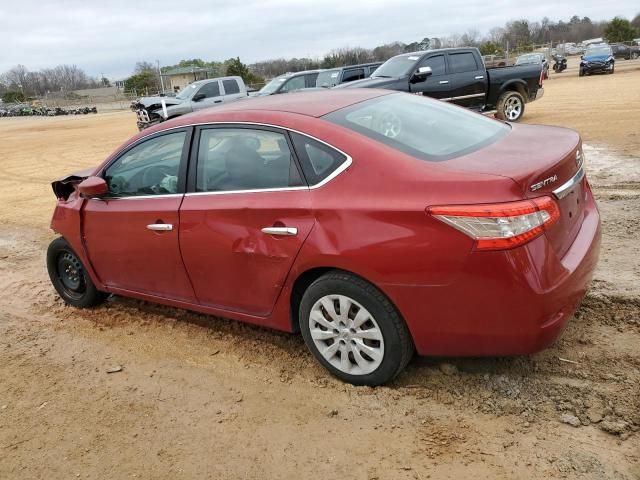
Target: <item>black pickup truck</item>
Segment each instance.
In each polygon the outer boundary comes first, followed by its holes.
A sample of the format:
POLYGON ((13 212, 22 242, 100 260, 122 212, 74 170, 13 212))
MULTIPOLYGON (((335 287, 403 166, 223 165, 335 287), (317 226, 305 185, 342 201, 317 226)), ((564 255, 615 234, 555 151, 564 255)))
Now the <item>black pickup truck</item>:
POLYGON ((369 78, 340 85, 333 88, 382 88, 409 92, 424 95, 453 103, 482 112, 495 111, 498 118, 514 122, 520 120, 524 114, 525 104, 542 97, 544 91, 542 87, 542 73, 540 65, 527 65, 486 69, 478 49, 474 48, 450 48, 403 54, 393 57, 380 66, 369 78))

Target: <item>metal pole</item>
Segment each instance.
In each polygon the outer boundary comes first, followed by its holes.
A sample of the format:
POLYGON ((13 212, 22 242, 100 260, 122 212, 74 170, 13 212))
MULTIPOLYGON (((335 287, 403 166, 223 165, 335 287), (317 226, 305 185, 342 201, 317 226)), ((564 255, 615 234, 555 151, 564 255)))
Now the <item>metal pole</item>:
POLYGON ((161 83, 162 93, 164 93, 165 87, 164 89, 164 84, 162 74, 160 67, 160 65, 159 60, 156 60, 161 83))

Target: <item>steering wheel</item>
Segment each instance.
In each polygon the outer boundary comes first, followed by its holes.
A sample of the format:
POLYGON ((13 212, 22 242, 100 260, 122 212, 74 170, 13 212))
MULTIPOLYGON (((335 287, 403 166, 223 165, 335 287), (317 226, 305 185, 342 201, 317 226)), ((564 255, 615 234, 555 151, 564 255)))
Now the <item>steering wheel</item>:
POLYGON ((385 111, 380 114, 377 119, 376 124, 377 122, 376 130, 383 135, 389 138, 395 138, 399 136, 402 130, 402 123, 399 117, 394 113, 390 111, 385 111))
POLYGON ((115 194, 119 194, 127 192, 128 187, 128 183, 123 176, 115 176, 110 179, 108 183, 110 192, 115 194))
POLYGON ((142 182, 145 187, 149 187, 160 184, 163 179, 168 175, 172 175, 175 173, 173 168, 166 165, 155 165, 150 167, 145 170, 142 175, 142 182))

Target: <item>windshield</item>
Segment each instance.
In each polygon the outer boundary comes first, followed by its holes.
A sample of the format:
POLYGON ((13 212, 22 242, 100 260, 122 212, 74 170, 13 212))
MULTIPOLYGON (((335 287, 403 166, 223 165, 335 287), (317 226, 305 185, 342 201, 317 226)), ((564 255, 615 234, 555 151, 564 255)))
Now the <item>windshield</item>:
POLYGON ((371 76, 374 77, 400 77, 408 74, 415 66, 420 57, 419 55, 403 55, 401 56, 393 57, 377 68, 371 76))
POLYGON ((197 88, 197 85, 192 84, 185 87, 177 94, 175 98, 180 100, 184 100, 191 97, 197 88))
POLYGON ((375 98, 325 115, 325 119, 366 136, 383 144, 419 159, 430 161, 441 161, 460 156, 477 150, 498 140, 510 131, 510 127, 506 124, 448 104, 419 96, 401 93, 375 98))
POLYGON ((323 71, 319 73, 316 81, 315 87, 323 87, 327 88, 332 87, 338 84, 339 80, 339 76, 340 70, 326 70, 328 71, 323 71))
POLYGON ((275 78, 265 85, 258 93, 260 95, 269 95, 275 93, 287 79, 286 75, 275 78))
POLYGON ((585 56, 597 56, 610 55, 611 51, 609 47, 591 47, 586 50, 585 56))
POLYGON ((534 64, 541 63, 542 61, 542 56, 537 54, 531 54, 529 55, 525 55, 518 57, 515 64, 518 65, 530 64, 534 64))

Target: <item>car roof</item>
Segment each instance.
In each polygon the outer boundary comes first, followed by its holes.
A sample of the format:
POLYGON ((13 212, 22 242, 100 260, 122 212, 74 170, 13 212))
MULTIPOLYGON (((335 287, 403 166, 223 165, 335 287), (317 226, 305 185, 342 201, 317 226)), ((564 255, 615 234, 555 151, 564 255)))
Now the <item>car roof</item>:
POLYGON ((319 117, 340 109, 374 98, 396 93, 395 91, 378 89, 352 88, 354 89, 324 89, 300 91, 283 94, 258 97, 250 97, 199 111, 177 119, 188 117, 188 123, 203 123, 219 121, 221 116, 228 112, 284 112, 315 117, 319 117))
POLYGON ((315 73, 324 71, 322 70, 324 69, 316 69, 312 70, 309 70, 293 72, 288 72, 273 78, 289 78, 302 75, 315 73))

